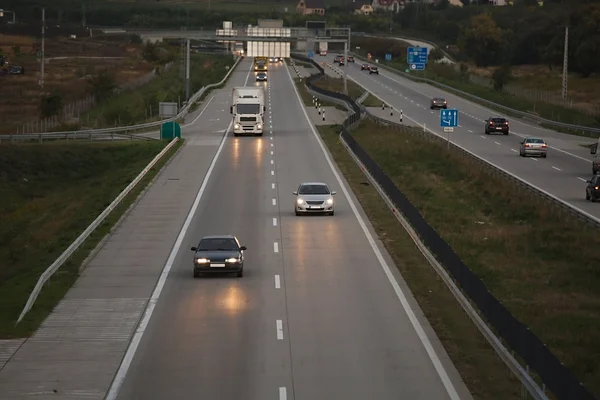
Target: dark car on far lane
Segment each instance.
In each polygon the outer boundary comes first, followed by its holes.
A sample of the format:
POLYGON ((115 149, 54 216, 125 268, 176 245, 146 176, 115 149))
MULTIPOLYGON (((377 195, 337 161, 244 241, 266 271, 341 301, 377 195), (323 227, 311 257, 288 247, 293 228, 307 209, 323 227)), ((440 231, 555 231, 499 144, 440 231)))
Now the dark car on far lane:
POLYGON ((353 56, 348 56, 347 61, 349 63, 355 63, 355 60, 353 56))
POLYGON ((369 68, 370 68, 368 64, 362 64, 361 66, 361 70, 369 70, 369 68))
POLYGON ((586 191, 586 200, 590 200, 593 202, 600 200, 600 175, 596 175, 591 178, 591 179, 586 181, 588 185, 587 184, 586 191))
POLYGON ((443 109, 447 109, 447 100, 444 98, 435 97, 437 98, 431 98, 430 109, 437 109, 435 108, 443 109))
POLYGON ((493 132, 497 132, 502 133, 505 135, 509 135, 509 125, 508 121, 504 118, 500 117, 491 117, 485 121, 485 134, 490 134, 493 132))
POLYGON ((193 276, 196 277, 203 273, 236 273, 238 277, 243 277, 244 257, 245 246, 241 246, 237 238, 232 235, 221 235, 217 236, 206 236, 202 238, 197 246, 190 249, 194 251, 193 272, 193 276))
POLYGON ((374 66, 369 66, 369 74, 378 74, 379 76, 379 71, 378 67, 374 66))

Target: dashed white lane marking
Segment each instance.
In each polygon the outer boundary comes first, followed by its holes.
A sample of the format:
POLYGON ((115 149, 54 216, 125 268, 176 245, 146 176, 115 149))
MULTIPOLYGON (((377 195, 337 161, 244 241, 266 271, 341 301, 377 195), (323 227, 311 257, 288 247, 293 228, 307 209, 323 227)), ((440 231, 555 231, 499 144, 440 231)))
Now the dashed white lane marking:
POLYGON ((275 183, 272 183, 271 187, 272 185, 272 189, 275 189, 275 183))
POLYGON ((278 242, 274 242, 274 252, 277 253, 279 252, 278 242))
POLYGON ((584 182, 587 182, 587 180, 583 178, 579 177, 578 178, 578 179, 584 182))
POLYGON ((273 226, 277 226, 277 218, 274 217, 273 220, 273 226))
POLYGON ((500 145, 500 143, 495 141, 494 143, 498 145, 500 145))
POLYGON ((275 287, 276 289, 280 289, 281 285, 280 284, 280 277, 279 275, 275 275, 275 287))
POLYGON ((472 130, 468 130, 468 132, 473 133, 473 131, 472 130))
POLYGON ((512 151, 516 153, 518 152, 518 151, 514 149, 509 149, 512 151))
POLYGON ((273 163, 274 165, 274 160, 270 160, 272 165, 273 163))
POLYGON ((276 204, 276 200, 274 197, 272 200, 272 205, 275 206, 276 204))
POLYGON ((277 335, 277 339, 279 340, 283 340, 283 325, 282 320, 278 320, 276 321, 277 335))
POLYGON ((275 153, 272 151, 269 153, 272 155, 275 153))
POLYGON ((272 169, 271 174, 273 176, 274 176, 274 172, 272 169))
POLYGON ((273 147, 273 143, 269 144, 272 146, 270 147, 273 147))
POLYGON ((535 158, 531 158, 529 159, 537 162, 538 160, 535 158))
POLYGON ((554 166, 552 166, 552 168, 558 171, 560 171, 562 170, 554 166))
POLYGON ((271 136, 270 139, 271 140, 274 138, 271 136))
POLYGON ((481 138, 486 139, 487 139, 485 136, 481 135, 480 136, 481 138))
POLYGON ((287 400, 287 392, 285 387, 279 387, 279 400, 287 400))

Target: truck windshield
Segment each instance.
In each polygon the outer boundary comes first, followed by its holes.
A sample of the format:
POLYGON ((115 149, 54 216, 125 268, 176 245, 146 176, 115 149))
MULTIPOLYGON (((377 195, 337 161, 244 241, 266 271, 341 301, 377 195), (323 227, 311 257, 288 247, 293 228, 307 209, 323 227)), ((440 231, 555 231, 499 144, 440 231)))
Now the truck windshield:
POLYGON ((237 107, 237 113, 240 114, 259 114, 260 112, 260 105, 258 104, 238 104, 237 107))

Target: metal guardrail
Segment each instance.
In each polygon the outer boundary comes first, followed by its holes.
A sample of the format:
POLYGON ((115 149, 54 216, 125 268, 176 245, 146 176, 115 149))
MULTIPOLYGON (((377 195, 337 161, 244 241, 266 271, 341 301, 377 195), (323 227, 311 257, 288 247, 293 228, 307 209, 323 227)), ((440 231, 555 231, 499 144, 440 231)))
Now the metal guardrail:
POLYGON ((96 134, 105 133, 105 134, 122 132, 125 133, 138 130, 145 130, 149 128, 159 128, 164 123, 178 120, 185 117, 190 111, 191 106, 208 90, 218 87, 225 83, 231 74, 237 66, 243 57, 237 57, 235 62, 226 75, 220 82, 207 85, 203 87, 191 97, 186 104, 175 117, 147 123, 135 125, 107 128, 69 131, 53 132, 45 132, 33 133, 37 135, 51 135, 59 133, 71 135, 84 133, 87 134, 92 133, 96 134))
MULTIPOLYGON (((509 114, 515 115, 520 118, 527 119, 541 124, 545 124, 556 128, 569 130, 583 133, 591 137, 596 138, 600 137, 600 128, 591 127, 579 125, 569 124, 543 118, 531 113, 518 110, 508 107, 474 95, 427 78, 417 77, 408 73, 396 69, 383 64, 378 64, 379 67, 399 75, 412 81, 426 83, 448 91, 460 97, 480 103, 482 103, 492 108, 498 109, 509 114)), ((364 57, 353 52, 348 52, 359 59, 368 62, 364 57)))
POLYGON ((45 140, 85 140, 94 141, 109 140, 119 139, 122 140, 159 140, 159 139, 141 135, 121 133, 92 133, 94 132, 86 133, 77 133, 73 134, 57 132, 56 133, 36 134, 16 134, 0 135, 0 144, 3 140, 7 140, 11 142, 24 141, 37 141, 41 143, 45 140))
POLYGON ((21 313, 17 321, 17 325, 31 309, 46 282, 79 248, 92 233, 122 201, 146 175, 158 162, 179 140, 179 138, 175 138, 163 149, 113 201, 84 231, 48 268, 43 272, 31 293, 26 304, 21 313))
MULTIPOLYGON (((115 199, 85 230, 47 269, 43 272, 31 293, 26 304, 21 313, 17 321, 17 325, 31 309, 46 282, 79 248, 91 234, 122 201, 156 164, 180 139, 176 138, 165 147, 115 199)), ((190 106, 208 89, 220 86, 226 81, 241 59, 241 57, 239 57, 223 80, 218 83, 209 85, 203 88, 190 98, 189 102, 179 115, 169 120, 172 120, 187 115, 190 106)), ((113 132, 105 132, 109 134, 113 132)), ((65 134, 65 131, 60 134, 65 134)))
MULTIPOLYGON (((458 301, 480 331, 515 376, 519 379, 525 390, 536 400, 547 400, 548 398, 545 393, 534 380, 529 373, 529 367, 523 368, 513 355, 487 324, 453 280, 445 269, 422 242, 419 247, 433 267, 440 275, 458 301)), ((349 111, 354 111, 342 124, 343 129, 350 129, 355 125, 365 116, 369 118, 375 118, 381 123, 388 125, 394 124, 400 127, 406 126, 371 115, 365 107, 354 102, 360 108, 358 116, 354 107, 348 107, 349 111)), ((317 92, 310 91, 316 95, 329 101, 339 100, 340 94, 321 89, 317 92)), ((462 148, 452 143, 456 148, 478 159, 489 167, 497 169, 505 174, 513 175, 462 148)), ((308 90, 311 80, 323 76, 323 69, 312 61, 313 65, 317 66, 319 73, 308 77, 304 82, 308 90)), ((342 131, 341 138, 342 142, 347 149, 351 147, 345 142, 342 131)), ((422 241, 414 231, 414 235, 410 236, 420 242, 422 241)), ((351 151, 351 155, 355 160, 358 156, 351 151)), ((377 182, 376 189, 380 192, 379 182, 377 182)), ((386 194, 384 201, 391 202, 386 194)), ((575 386, 583 387, 580 383, 575 382, 575 386)), ((303 61, 304 57, 295 56, 303 61)), ((441 137, 430 130, 436 137, 441 137)), ((370 179, 375 178, 369 173, 370 179)), ((425 135, 427 130, 423 129, 425 135)), ((526 184, 528 188, 532 185, 526 184)), ((367 168, 363 168, 366 173, 367 168)), ((366 96, 362 94, 361 98, 366 96)), ((431 138, 431 135, 426 135, 431 138)))

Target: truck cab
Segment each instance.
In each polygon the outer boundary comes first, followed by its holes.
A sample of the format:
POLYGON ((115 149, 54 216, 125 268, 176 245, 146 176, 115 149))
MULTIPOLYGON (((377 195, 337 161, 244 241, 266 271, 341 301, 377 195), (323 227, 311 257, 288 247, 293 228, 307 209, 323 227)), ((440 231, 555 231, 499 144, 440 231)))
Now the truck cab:
POLYGON ((264 99, 264 92, 262 87, 235 87, 232 93, 232 104, 230 108, 230 112, 233 117, 233 124, 234 136, 247 135, 251 135, 262 136, 264 128, 264 114, 266 110, 264 99))

